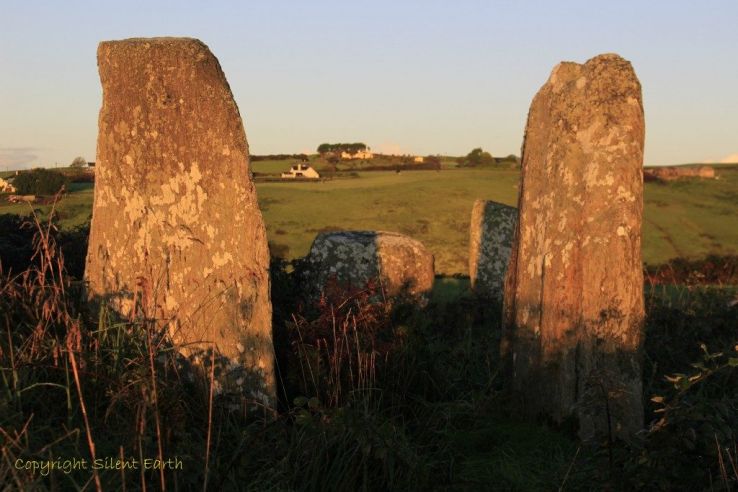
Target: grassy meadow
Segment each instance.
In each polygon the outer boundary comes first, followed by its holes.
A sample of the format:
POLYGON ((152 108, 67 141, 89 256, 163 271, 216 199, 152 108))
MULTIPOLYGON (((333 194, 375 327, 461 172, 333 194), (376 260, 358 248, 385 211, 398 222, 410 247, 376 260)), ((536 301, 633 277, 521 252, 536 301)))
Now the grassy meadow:
POLYGON ((354 229, 386 230, 403 233, 422 241, 435 254, 437 271, 449 274, 466 272, 467 266, 469 224, 472 205, 476 198, 488 198, 510 204, 516 203, 518 174, 514 171, 490 171, 455 170, 451 171, 375 172, 360 173, 358 178, 318 182, 280 183, 261 183, 256 187, 270 240, 277 249, 286 252, 289 258, 305 256, 316 233, 329 230, 354 229))
POLYGON ((646 183, 644 200, 643 247, 644 260, 651 264, 659 264, 675 257, 700 257, 711 253, 720 254, 736 254, 738 250, 738 166, 730 166, 720 167, 715 165, 719 179, 713 180, 687 179, 664 184, 656 183, 646 183))
MULTIPOLYGON (((470 169, 461 168, 438 171, 393 171, 356 172, 352 175, 316 182, 257 182, 257 193, 274 253, 289 260, 306 255, 314 238, 321 231, 348 229, 373 229, 400 232, 423 242, 435 255, 437 272, 448 275, 467 273, 468 238, 471 209, 475 199, 489 199, 512 205, 516 205, 519 171, 506 168, 470 169)), ((644 261, 651 265, 662 264, 675 257, 699 258, 709 254, 738 254, 738 166, 716 167, 719 180, 692 179, 667 183, 646 183, 644 200, 643 251, 644 261)), ((92 187, 89 183, 73 183, 70 192, 58 206, 60 227, 73 228, 88 221, 91 213, 92 187)), ((253 172, 272 174, 288 169, 292 161, 261 161, 253 164, 253 172)), ((26 204, 9 205, 0 200, 0 213, 28 214, 32 208, 26 204)), ((35 206, 44 213, 49 206, 35 206)), ((322 162, 316 162, 316 167, 321 170, 322 162)))

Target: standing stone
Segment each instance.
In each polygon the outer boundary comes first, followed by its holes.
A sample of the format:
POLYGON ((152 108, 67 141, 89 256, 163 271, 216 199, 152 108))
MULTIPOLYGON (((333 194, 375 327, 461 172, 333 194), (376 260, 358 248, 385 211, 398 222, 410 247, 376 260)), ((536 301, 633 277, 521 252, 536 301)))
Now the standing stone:
POLYGON ((523 151, 522 176, 516 237, 506 278, 502 354, 508 365, 513 389, 529 413, 542 413, 559 422, 573 415, 578 419, 580 437, 585 440, 611 435, 627 438, 643 427, 641 368, 644 310, 641 251, 642 175, 644 120, 640 84, 629 62, 612 53, 595 57, 582 65, 567 62, 557 65, 532 102, 527 123, 523 151))
POLYGON ((472 209, 470 235, 469 270, 472 289, 479 295, 496 300, 503 300, 504 279, 510 255, 514 230, 517 223, 517 209, 494 201, 476 200, 472 209))
POLYGON ((307 258, 309 267, 309 290, 312 295, 320 295, 332 278, 342 287, 363 289, 370 280, 378 280, 386 294, 391 296, 398 294, 405 288, 409 294, 427 296, 432 289, 434 280, 434 257, 419 241, 397 233, 380 231, 340 231, 319 234, 314 241, 307 258))
POLYGON ((98 47, 98 63, 103 92, 103 102, 99 117, 94 204, 85 275, 91 298, 103 299, 123 316, 143 316, 167 326, 172 337, 192 359, 209 358, 204 352, 215 347, 217 355, 218 391, 252 398, 270 407, 275 404, 275 390, 268 267, 269 257, 265 227, 249 172, 248 147, 239 111, 217 59, 200 40, 181 38, 153 38, 103 42, 98 47))

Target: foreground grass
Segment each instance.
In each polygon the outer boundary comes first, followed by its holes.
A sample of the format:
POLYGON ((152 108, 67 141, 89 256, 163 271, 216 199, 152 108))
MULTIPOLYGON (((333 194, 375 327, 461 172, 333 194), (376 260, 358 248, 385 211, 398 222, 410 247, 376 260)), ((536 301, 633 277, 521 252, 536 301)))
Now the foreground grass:
POLYGON ((185 362, 158 323, 142 314, 132 319, 119 319, 103 307, 95 310, 83 302, 77 284, 65 274, 52 226, 37 224, 36 257, 21 276, 0 276, 0 481, 10 490, 266 490, 729 490, 738 483, 735 472, 738 419, 738 354, 735 347, 738 307, 728 304, 733 291, 703 288, 648 292, 644 375, 647 428, 635 443, 583 447, 570 432, 541 423, 521 421, 502 391, 497 362, 500 306, 470 295, 460 278, 442 279, 432 302, 423 308, 399 299, 378 303, 368 302, 378 293, 370 287, 350 292, 331 290, 320 304, 299 304, 300 277, 279 260, 272 265, 273 328, 280 385, 280 407, 275 417, 244 415, 229 408, 229 398, 215 396, 208 366, 194 367, 185 362), (182 460, 181 468, 164 470, 74 470, 46 474, 16 465, 68 459, 119 458, 182 460))
POLYGON ((273 296, 275 303, 275 343, 279 365, 281 410, 276 418, 234 413, 227 398, 214 396, 207 363, 201 370, 186 363, 158 324, 144 315, 120 320, 102 306, 99 311, 81 301, 79 287, 64 272, 64 263, 56 248, 53 226, 38 226, 36 258, 21 276, 0 276, 0 445, 0 482, 16 490, 164 489, 195 490, 207 483, 212 490, 421 490, 439 487, 462 490, 473 488, 539 489, 562 482, 577 446, 570 437, 542 426, 512 419, 497 395, 494 358, 496 334, 485 325, 491 318, 474 316, 470 297, 451 304, 433 303, 422 311, 411 304, 368 303, 375 291, 339 293, 327 303, 298 310, 293 302, 300 283, 278 263, 273 266, 273 296), (28 469, 25 465, 80 460, 105 462, 138 459, 138 468, 120 471, 116 468, 55 470, 28 469), (142 469, 144 459, 181 460, 179 469, 142 469), (530 474, 529 467, 546 457, 546 464, 530 474))

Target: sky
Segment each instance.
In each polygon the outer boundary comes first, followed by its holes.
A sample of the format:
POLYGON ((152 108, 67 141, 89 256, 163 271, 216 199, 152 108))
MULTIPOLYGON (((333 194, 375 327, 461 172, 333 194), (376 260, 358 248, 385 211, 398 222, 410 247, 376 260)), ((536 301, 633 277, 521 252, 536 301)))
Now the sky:
POLYGON ((519 155, 530 101, 559 61, 583 62, 600 53, 614 52, 631 61, 642 85, 646 122, 645 165, 663 165, 693 162, 738 161, 738 0, 616 0, 509 0, 237 1, 64 1, 0 0, 0 170, 68 165, 77 155, 94 161, 101 90, 95 59, 98 42, 131 37, 186 36, 202 39, 220 61, 242 115, 252 154, 312 152, 323 142, 364 142, 376 151, 389 153, 462 155, 479 146, 497 156, 519 155))

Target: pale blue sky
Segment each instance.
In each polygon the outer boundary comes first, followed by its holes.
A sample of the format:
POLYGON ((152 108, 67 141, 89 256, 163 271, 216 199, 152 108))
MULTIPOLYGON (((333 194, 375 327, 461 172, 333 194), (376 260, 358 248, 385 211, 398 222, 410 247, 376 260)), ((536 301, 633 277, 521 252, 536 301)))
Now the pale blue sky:
POLYGON ((0 169, 69 163, 77 154, 93 161, 101 93, 95 58, 98 41, 141 36, 190 36, 202 39, 219 59, 241 110, 251 150, 254 154, 312 151, 323 141, 362 141, 377 150, 419 154, 464 154, 479 145, 496 155, 519 154, 529 103, 555 64, 562 60, 582 62, 601 52, 616 52, 631 61, 642 83, 646 118, 646 163, 656 165, 724 159, 738 151, 738 0, 498 1, 447 0, 385 1, 131 1, 0 1, 0 169))

